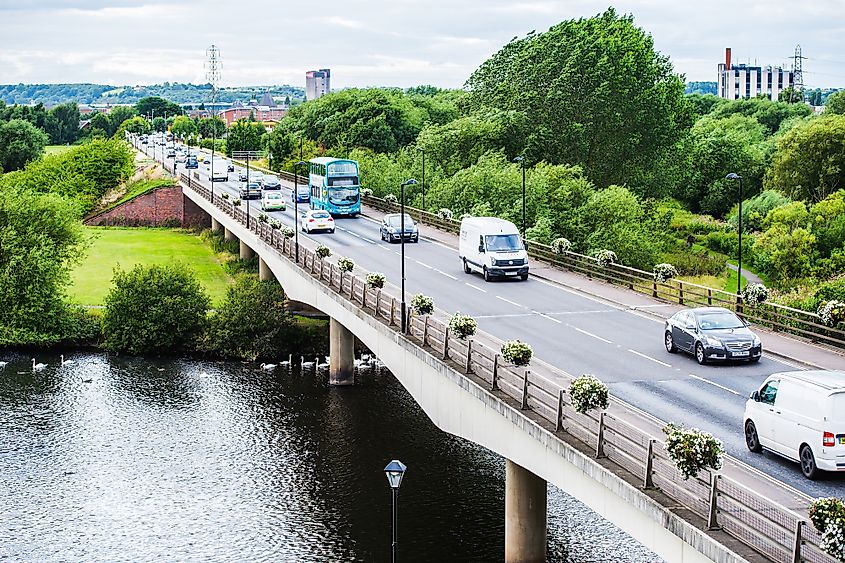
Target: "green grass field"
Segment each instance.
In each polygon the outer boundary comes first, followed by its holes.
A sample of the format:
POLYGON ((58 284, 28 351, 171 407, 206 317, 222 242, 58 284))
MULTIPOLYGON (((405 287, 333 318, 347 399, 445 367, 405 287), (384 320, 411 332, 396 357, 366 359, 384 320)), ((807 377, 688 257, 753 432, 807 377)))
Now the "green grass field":
POLYGON ((181 262, 193 269, 199 281, 206 289, 212 301, 212 307, 221 303, 231 279, 212 249, 197 236, 187 232, 168 229, 138 228, 113 228, 85 227, 86 235, 91 237, 92 243, 83 261, 73 272, 69 295, 75 302, 85 305, 102 305, 105 296, 110 289, 113 270, 118 265, 126 271, 138 264, 150 265, 181 262))
POLYGON ((64 145, 47 145, 44 150, 45 155, 50 155, 59 154, 75 148, 74 144, 70 146, 64 145))

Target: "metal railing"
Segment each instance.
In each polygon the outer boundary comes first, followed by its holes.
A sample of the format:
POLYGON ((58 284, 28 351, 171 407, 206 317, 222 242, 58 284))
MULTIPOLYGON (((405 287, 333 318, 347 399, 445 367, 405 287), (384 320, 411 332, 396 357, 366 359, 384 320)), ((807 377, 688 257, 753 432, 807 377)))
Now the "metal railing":
MULTIPOLYGON (((448 315, 439 310, 431 315, 416 315, 409 311, 407 339, 450 363, 453 368, 501 399, 511 400, 517 408, 535 413, 544 421, 547 429, 559 436, 564 432, 581 442, 581 449, 597 458, 607 458, 617 467, 617 473, 624 472, 637 481, 643 490, 659 489, 666 495, 700 517, 710 530, 723 530, 773 561, 780 563, 836 563, 819 548, 820 536, 807 522, 807 517, 766 498, 766 491, 754 491, 731 477, 715 472, 703 471, 698 477, 684 480, 665 451, 663 441, 627 420, 637 420, 638 415, 632 408, 614 398, 611 410, 581 414, 574 410, 567 386, 573 378, 568 373, 536 360, 529 370, 506 362, 499 351, 503 342, 489 334, 479 334, 474 339, 462 340, 454 336, 448 328, 448 315)), ((394 288, 378 289, 367 287, 365 271, 361 274, 345 272, 328 259, 323 259, 300 243, 298 267, 365 312, 399 332, 401 307, 394 288)), ((263 221, 253 221, 249 230, 290 261, 296 263, 294 242, 263 221)), ((246 213, 215 193, 213 205, 245 226, 246 213)), ((750 477, 754 471, 731 458, 725 460, 750 477)), ((211 191, 195 182, 191 188, 208 201, 211 191)), ((188 177, 182 174, 182 179, 187 185, 188 177)))
MULTIPOLYGON (((611 264, 605 267, 600 266, 595 258, 570 251, 557 253, 550 246, 529 240, 529 256, 551 265, 643 293, 664 301, 692 307, 701 306, 716 306, 728 308, 749 321, 772 329, 841 348, 845 347, 845 330, 825 325, 817 314, 769 302, 753 306, 746 304, 740 296, 726 291, 676 279, 660 282, 654 280, 653 273, 619 264, 611 264)), ((460 220, 444 219, 433 213, 406 206, 405 210, 419 221, 451 233, 460 233, 460 220)), ((365 196, 364 203, 368 206, 384 212, 398 212, 398 205, 373 196, 365 196)))

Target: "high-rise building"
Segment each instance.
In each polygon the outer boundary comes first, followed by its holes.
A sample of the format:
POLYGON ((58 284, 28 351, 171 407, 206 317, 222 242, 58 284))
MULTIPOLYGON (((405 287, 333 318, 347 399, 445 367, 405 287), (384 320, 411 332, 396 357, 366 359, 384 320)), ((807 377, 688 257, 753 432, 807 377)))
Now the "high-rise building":
POLYGON ((305 90, 306 96, 306 100, 314 100, 331 91, 330 80, 330 69, 306 71, 306 86, 305 90))
POLYGON ((779 66, 751 66, 743 64, 731 65, 731 49, 726 47, 725 56, 725 62, 718 64, 718 97, 731 100, 745 98, 753 98, 762 93, 776 102, 781 91, 794 86, 794 73, 779 66))

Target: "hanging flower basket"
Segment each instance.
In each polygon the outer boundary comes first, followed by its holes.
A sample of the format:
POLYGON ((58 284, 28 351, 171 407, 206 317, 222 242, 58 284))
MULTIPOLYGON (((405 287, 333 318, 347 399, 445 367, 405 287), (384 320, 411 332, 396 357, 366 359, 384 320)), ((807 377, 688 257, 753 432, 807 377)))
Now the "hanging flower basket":
POLYGON ((845 500, 833 497, 816 499, 810 504, 809 517, 814 526, 822 535, 820 545, 821 549, 836 559, 845 561, 845 500))
POLYGON ((337 264, 339 268, 342 272, 352 272, 355 266, 354 261, 350 258, 346 257, 342 257, 338 259, 337 264))
POLYGON ((533 354, 533 350, 530 345, 519 340, 512 340, 504 343, 500 350, 503 358, 517 366, 524 366, 528 365, 533 354))
POLYGON ((477 330, 477 322, 471 317, 467 315, 463 315, 459 313, 455 313, 449 322, 449 328, 452 333, 460 339, 463 340, 475 334, 477 330))
POLYGON ((670 279, 678 276, 678 271, 672 264, 666 263, 661 263, 654 266, 653 273, 654 282, 655 281, 659 283, 664 283, 670 279))
POLYGON ((571 249, 571 243, 568 239, 564 238, 558 238, 552 241, 551 246, 554 253, 559 254, 563 254, 567 252, 571 249))
POLYGON ((385 194, 384 201, 391 204, 395 204, 398 202, 398 198, 394 194, 390 193, 386 195, 385 194))
POLYGON ((267 214, 262 212, 262 213, 259 214, 258 218, 259 222, 267 223, 269 218, 268 218, 267 214))
POLYGON ((447 220, 451 220, 453 217, 453 212, 449 209, 445 208, 441 208, 437 213, 437 214, 440 219, 447 220))
POLYGON ((384 273, 372 272, 367 275, 366 280, 367 283, 370 288, 383 288, 386 280, 384 273))
POLYGON ((224 200, 228 200, 230 196, 229 195, 228 193, 224 192, 221 196, 224 200))
POLYGON ((569 389, 569 394, 572 400, 573 408, 579 413, 584 414, 593 409, 606 409, 609 404, 609 394, 608 387, 599 379, 593 375, 589 374, 584 374, 571 382, 569 389))
POLYGON ((759 283, 751 283, 742 289, 742 298, 744 303, 753 307, 758 305, 764 302, 768 299, 769 293, 768 289, 763 285, 759 283))
POLYGON ((845 303, 837 300, 830 300, 819 307, 818 314, 824 324, 832 327, 845 320, 845 303))
POLYGON ((232 202, 234 206, 240 206, 241 204, 241 199, 237 199, 237 198, 232 201, 232 202))
POLYGON ((604 268, 617 261, 617 256, 613 251, 609 250, 598 250, 594 256, 599 266, 604 268))
POLYGON ((295 230, 291 227, 285 227, 282 231, 282 235, 286 238, 293 238, 295 235, 295 230))
POLYGON ((413 310, 420 315, 426 315, 431 314, 434 310, 434 302, 431 297, 421 294, 417 294, 412 297, 410 304, 413 310))
POLYGON ((369 188, 363 188, 359 191, 363 197, 371 197, 373 194, 373 190, 369 188))
POLYGON ((269 224, 272 229, 277 230, 281 228, 282 224, 281 222, 275 219, 271 219, 273 220, 270 220, 269 224))
POLYGON ((315 249, 315 253, 319 258, 323 259, 331 256, 331 251, 326 245, 320 245, 315 249))
POLYGON ((663 430, 666 435, 665 450, 685 480, 698 475, 700 471, 706 468, 717 470, 722 467, 722 458, 725 452, 722 442, 714 437, 710 433, 702 431, 696 428, 688 429, 670 422, 663 430))

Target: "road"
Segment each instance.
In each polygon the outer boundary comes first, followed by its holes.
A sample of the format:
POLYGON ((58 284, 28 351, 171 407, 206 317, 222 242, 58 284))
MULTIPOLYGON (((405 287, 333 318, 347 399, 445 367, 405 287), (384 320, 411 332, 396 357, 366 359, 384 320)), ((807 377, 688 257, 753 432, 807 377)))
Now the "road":
MULTIPOLYGON (((422 239, 418 244, 405 244, 408 300, 415 292, 433 296, 436 306, 450 312, 459 311, 477 318, 480 329, 503 339, 518 338, 531 344, 537 357, 572 374, 592 373, 607 383, 613 395, 662 420, 700 428, 723 440, 728 453, 769 475, 811 496, 841 496, 845 490, 845 474, 838 473, 814 482, 805 479, 796 464, 769 453, 753 454, 746 449, 741 422, 746 398, 771 373, 802 368, 767 354, 756 364, 735 363, 699 366, 690 355, 668 353, 663 346, 663 322, 647 314, 620 307, 532 276, 528 281, 508 280, 486 283, 479 274, 464 274, 456 250, 438 242, 422 239)), ((336 219, 336 232, 305 235, 330 247, 334 255, 350 257, 365 270, 383 272, 390 283, 400 284, 400 247, 380 240, 379 223, 366 217, 336 219)), ((214 182, 214 191, 224 190, 237 197, 237 172, 230 174, 230 182, 214 182)), ((294 226, 293 207, 268 214, 286 224, 294 226)), ((251 200, 250 211, 258 217, 260 201, 251 200)), ((283 183, 283 191, 289 203, 291 188, 283 183)), ((207 173, 200 167, 201 177, 207 181, 207 173)))

